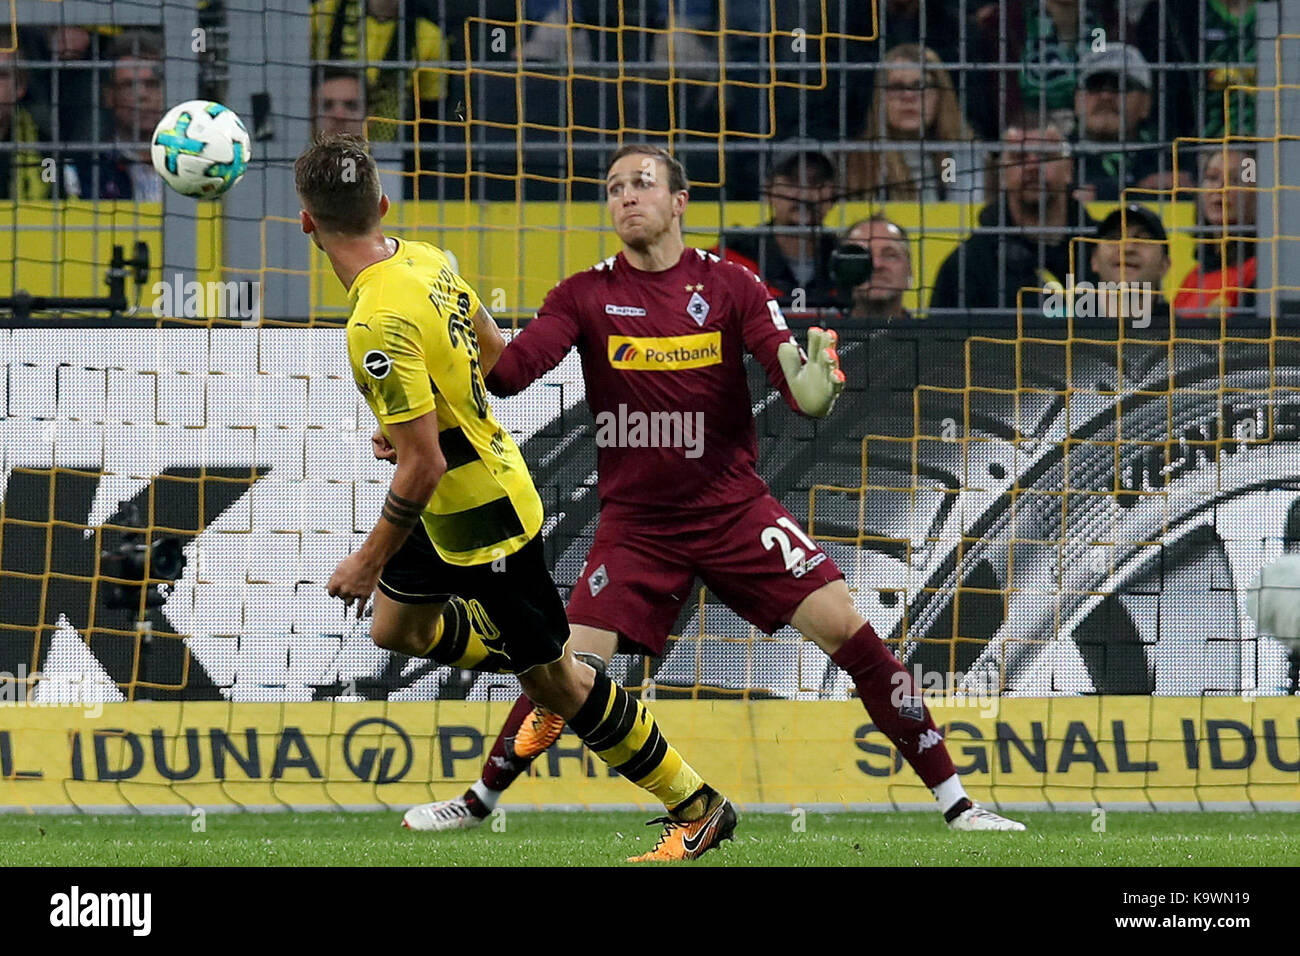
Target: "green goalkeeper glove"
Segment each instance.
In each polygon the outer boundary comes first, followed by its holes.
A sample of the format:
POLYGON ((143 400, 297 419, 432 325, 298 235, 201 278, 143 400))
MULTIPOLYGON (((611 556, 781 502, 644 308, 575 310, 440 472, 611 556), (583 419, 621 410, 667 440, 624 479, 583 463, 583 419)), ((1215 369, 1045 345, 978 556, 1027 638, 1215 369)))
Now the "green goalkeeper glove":
POLYGON ((845 375, 840 369, 838 356, 835 348, 838 338, 834 331, 813 327, 808 332, 808 362, 802 362, 799 348, 792 340, 778 346, 778 358, 791 392, 800 410, 810 417, 824 417, 829 414, 845 382, 845 375))

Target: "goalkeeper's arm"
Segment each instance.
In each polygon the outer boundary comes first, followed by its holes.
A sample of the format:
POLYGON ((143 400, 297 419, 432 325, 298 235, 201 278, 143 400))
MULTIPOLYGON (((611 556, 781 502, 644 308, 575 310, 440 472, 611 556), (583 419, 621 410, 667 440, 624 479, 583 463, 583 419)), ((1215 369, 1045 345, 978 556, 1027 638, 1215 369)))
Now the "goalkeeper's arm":
POLYGON ((845 377, 840 367, 836 350, 837 336, 834 331, 813 327, 809 331, 806 363, 799 348, 792 339, 778 345, 778 358, 789 389, 800 411, 806 415, 819 418, 828 415, 845 383, 845 377))

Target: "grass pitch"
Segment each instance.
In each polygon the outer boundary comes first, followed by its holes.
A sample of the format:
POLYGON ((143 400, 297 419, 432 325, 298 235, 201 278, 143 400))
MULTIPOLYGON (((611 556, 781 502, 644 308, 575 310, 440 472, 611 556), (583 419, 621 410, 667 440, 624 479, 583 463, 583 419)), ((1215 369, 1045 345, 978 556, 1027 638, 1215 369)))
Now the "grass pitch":
MULTIPOLYGON (((400 828, 401 813, 327 813, 207 814, 204 832, 192 832, 196 821, 188 816, 0 816, 0 845, 7 865, 118 866, 516 866, 598 866, 615 864, 652 846, 659 829, 644 826, 647 815, 632 813, 518 812, 506 812, 495 831, 486 825, 472 831, 417 833, 400 828)), ((734 840, 691 865, 796 866, 1294 866, 1300 859, 1300 826, 1294 813, 1106 813, 1105 832, 1094 832, 1091 813, 1012 813, 1030 828, 1027 833, 952 833, 936 813, 882 813, 807 814, 800 833, 790 814, 743 814, 734 840)))

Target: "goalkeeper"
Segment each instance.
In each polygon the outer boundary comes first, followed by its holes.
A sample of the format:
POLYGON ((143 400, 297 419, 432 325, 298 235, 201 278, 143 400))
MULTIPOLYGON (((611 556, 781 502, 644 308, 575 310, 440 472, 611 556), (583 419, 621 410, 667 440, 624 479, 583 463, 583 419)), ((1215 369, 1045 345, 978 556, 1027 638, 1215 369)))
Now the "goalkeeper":
MULTIPOLYGON (((756 431, 743 357, 749 351, 762 364, 772 385, 794 410, 810 417, 827 416, 844 384, 832 332, 811 330, 806 362, 765 286, 744 267, 683 244, 681 222, 688 195, 684 170, 670 153, 648 145, 627 145, 615 152, 607 176, 607 205, 623 251, 562 282, 550 292, 535 318, 508 346, 490 321, 478 327, 488 388, 498 395, 516 394, 555 366, 575 345, 581 355, 587 400, 597 421, 699 422, 702 431, 677 444, 602 427, 597 432, 599 527, 566 609, 576 653, 601 668, 618 649, 659 655, 697 576, 739 615, 769 634, 790 623, 851 675, 873 722, 886 734, 934 794, 948 823, 957 829, 1024 829, 972 803, 963 789, 944 742, 906 671, 855 607, 840 570, 769 490, 756 471, 756 431)), ((462 797, 414 807, 403 821, 413 829, 438 830, 472 826, 489 814, 503 790, 558 736, 565 722, 521 697, 511 712, 480 779, 462 797)), ((652 858, 671 859, 681 855, 680 841, 667 831, 652 858)), ((375 454, 391 457, 381 442, 375 454)))

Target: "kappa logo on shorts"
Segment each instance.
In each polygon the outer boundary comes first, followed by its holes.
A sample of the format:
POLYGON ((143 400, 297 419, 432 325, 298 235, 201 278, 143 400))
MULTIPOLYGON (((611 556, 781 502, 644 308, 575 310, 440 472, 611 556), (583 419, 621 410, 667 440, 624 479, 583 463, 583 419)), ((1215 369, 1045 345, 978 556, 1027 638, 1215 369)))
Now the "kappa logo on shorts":
POLYGON ((367 352, 363 358, 362 365, 371 376, 376 379, 383 379, 391 372, 393 365, 391 358, 381 350, 374 349, 367 352))
POLYGON ((594 597, 608 584, 609 580, 605 565, 601 564, 592 573, 588 579, 588 583, 591 594, 594 597))
POLYGON ((939 745, 943 743, 943 738, 936 729, 927 729, 920 737, 918 741, 918 754, 933 746, 939 745))

